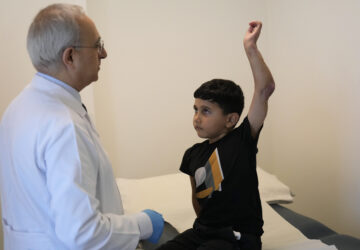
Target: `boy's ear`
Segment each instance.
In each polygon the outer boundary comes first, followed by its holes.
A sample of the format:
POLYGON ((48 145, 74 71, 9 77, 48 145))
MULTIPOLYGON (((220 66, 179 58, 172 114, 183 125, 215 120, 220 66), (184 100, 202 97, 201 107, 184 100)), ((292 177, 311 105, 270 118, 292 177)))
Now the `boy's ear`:
POLYGON ((237 123, 240 117, 239 114, 234 112, 235 113, 229 113, 227 119, 227 124, 226 124, 228 128, 230 128, 234 127, 237 123))

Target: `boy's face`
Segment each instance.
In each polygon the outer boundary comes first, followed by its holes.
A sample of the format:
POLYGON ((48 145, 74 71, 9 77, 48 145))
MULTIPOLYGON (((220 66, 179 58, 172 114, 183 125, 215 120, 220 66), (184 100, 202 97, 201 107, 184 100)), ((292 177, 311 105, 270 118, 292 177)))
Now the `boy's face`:
POLYGON ((209 142, 212 143, 220 139, 224 136, 231 130, 233 125, 230 121, 230 116, 223 113, 223 111, 217 103, 204 100, 199 98, 195 98, 194 109, 193 125, 197 133, 200 138, 205 138, 209 139, 209 142))

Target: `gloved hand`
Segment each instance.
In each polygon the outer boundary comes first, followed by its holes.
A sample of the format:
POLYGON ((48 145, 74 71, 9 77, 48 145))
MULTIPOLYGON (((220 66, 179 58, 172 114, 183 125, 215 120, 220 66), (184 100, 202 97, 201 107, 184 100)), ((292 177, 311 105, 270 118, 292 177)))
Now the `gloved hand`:
POLYGON ((160 214, 153 210, 147 209, 146 210, 142 210, 150 217, 152 223, 153 231, 152 235, 147 240, 154 244, 158 242, 162 234, 164 226, 164 220, 161 214, 160 214))

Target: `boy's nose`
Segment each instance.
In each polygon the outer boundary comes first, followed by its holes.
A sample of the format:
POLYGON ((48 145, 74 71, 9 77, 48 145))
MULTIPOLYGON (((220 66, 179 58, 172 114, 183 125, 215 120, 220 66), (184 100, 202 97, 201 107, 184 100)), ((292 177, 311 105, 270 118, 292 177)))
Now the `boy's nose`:
POLYGON ((195 125, 200 125, 201 124, 201 120, 200 116, 194 116, 194 121, 193 121, 195 125))

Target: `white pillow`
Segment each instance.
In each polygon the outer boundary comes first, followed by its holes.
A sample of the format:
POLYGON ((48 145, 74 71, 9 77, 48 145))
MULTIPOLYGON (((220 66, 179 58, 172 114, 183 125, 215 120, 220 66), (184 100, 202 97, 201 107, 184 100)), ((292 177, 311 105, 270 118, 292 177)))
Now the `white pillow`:
MULTIPOLYGON (((191 227, 196 217, 191 201, 191 189, 190 178, 185 174, 179 173, 160 176, 138 179, 116 178, 122 200, 125 214, 135 213, 147 209, 153 209, 163 214, 164 219, 169 222, 180 232, 181 232, 191 227)), ((291 202, 293 198, 288 187, 277 179, 276 176, 270 174, 258 167, 259 188, 261 199, 269 203, 282 202, 291 202)))
POLYGON ((293 197, 290 190, 288 186, 281 182, 276 176, 269 173, 257 166, 257 170, 259 182, 259 189, 260 195, 262 200, 267 202, 268 204, 281 203, 289 203, 293 202, 293 197))

